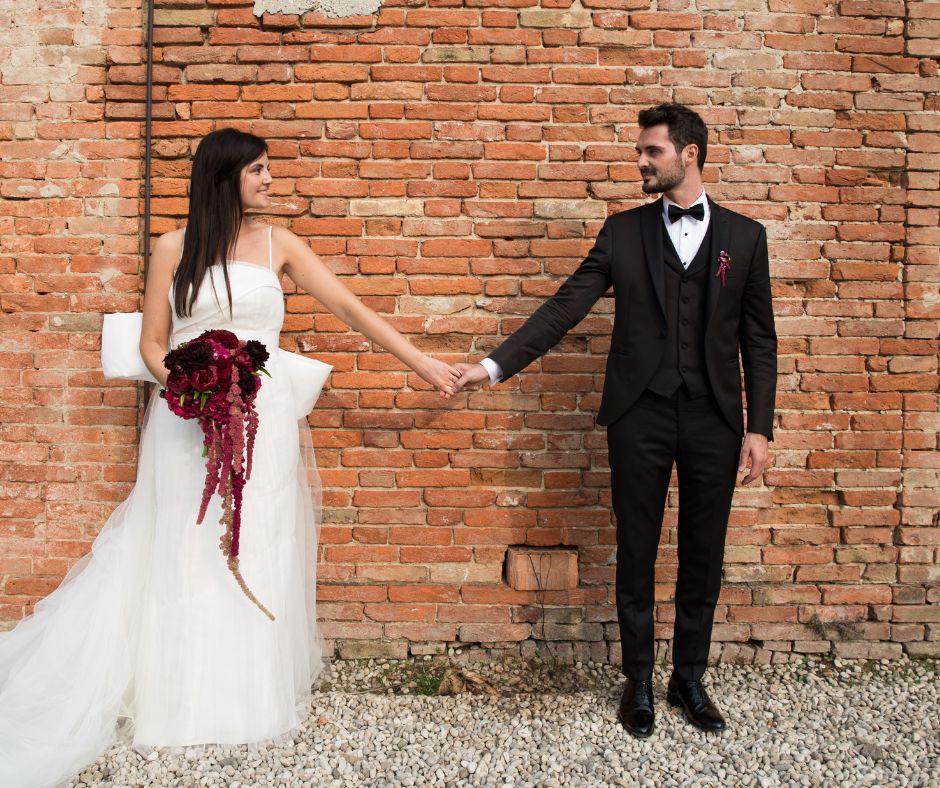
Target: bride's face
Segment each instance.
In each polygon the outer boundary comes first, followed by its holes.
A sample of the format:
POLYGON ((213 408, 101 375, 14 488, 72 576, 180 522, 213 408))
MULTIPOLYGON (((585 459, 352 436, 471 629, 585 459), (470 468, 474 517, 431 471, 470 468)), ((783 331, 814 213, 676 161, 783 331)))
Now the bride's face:
POLYGON ((267 154, 263 154, 259 158, 244 167, 241 173, 240 184, 241 201, 244 209, 263 209, 268 207, 270 203, 268 189, 272 179, 269 169, 269 162, 267 154))

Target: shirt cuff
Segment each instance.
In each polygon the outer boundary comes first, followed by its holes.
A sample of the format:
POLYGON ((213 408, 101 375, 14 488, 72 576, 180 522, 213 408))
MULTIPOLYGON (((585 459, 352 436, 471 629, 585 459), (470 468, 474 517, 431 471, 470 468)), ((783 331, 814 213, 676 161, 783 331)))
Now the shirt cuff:
POLYGON ((479 362, 488 373, 490 380, 490 385, 493 385, 502 379, 502 371, 499 365, 489 357, 483 359, 479 362))

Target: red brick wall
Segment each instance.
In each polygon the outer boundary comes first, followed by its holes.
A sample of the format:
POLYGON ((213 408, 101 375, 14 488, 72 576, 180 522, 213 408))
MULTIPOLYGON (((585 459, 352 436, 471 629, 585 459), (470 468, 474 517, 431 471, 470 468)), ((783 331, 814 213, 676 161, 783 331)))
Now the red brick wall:
POLYGON ((141 62, 140 9, 96 9, 77 0, 52 5, 32 0, 0 11, 0 622, 9 627, 38 599, 54 589, 70 565, 86 552, 101 523, 130 490, 135 474, 138 392, 129 387, 104 385, 98 368, 101 312, 134 310, 139 306, 141 237, 139 215, 141 113, 105 112, 113 90, 142 100, 142 87, 108 85, 108 70, 117 64, 141 62))
MULTIPOLYGON (((681 0, 472 0, 407 7, 388 1, 374 18, 253 17, 250 1, 190 0, 157 7, 153 232, 167 231, 184 219, 188 156, 201 135, 221 125, 239 125, 269 139, 279 209, 273 218, 305 238, 351 288, 420 346, 452 360, 478 358, 518 325, 581 259, 605 215, 643 202, 633 157, 638 109, 669 99, 697 107, 712 130, 706 179, 710 195, 768 226, 780 347, 777 441, 764 486, 736 493, 714 638, 723 657, 767 658, 770 652, 834 650, 845 655, 940 654, 937 345, 940 299, 939 3, 779 0, 689 5, 681 0)), ((494 392, 471 393, 444 407, 413 374, 354 334, 306 295, 291 293, 284 342, 334 364, 331 386, 309 420, 326 491, 320 577, 321 617, 340 654, 428 652, 450 641, 547 646, 560 656, 617 657, 613 590, 615 533, 609 509, 604 432, 594 427, 611 319, 607 298, 548 357, 494 392), (577 546, 581 586, 570 592, 515 592, 501 579, 507 545, 577 546)), ((1 33, 0 50, 26 42, 34 64, 3 65, 0 92, 2 175, 0 283, 0 620, 10 625, 58 581, 132 482, 138 391, 103 384, 96 367, 100 313, 137 305, 143 75, 139 0, 112 0, 108 12, 29 11, 36 24, 1 33)), ((669 637, 675 561, 675 509, 669 508, 661 548, 658 634, 669 637)))

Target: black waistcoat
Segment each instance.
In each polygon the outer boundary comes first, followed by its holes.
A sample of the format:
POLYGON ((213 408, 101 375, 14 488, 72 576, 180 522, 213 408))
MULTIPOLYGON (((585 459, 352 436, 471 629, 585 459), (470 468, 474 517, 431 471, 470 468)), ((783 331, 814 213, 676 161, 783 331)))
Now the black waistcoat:
POLYGON ((662 225, 664 261, 665 304, 668 330, 665 349, 659 366, 648 387, 650 391, 665 396, 672 396, 684 382, 690 397, 706 396, 710 391, 704 353, 706 292, 709 269, 708 260, 712 228, 710 224, 697 253, 686 270, 682 264, 664 225, 662 225))

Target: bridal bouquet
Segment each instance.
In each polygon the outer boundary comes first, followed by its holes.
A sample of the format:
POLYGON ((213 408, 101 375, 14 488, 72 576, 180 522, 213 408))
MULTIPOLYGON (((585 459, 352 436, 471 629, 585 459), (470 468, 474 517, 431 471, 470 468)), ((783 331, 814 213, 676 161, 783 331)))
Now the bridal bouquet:
POLYGON ((222 517, 220 522, 226 529, 219 543, 229 567, 244 593, 273 621, 274 616, 258 600, 246 585, 239 568, 239 547, 243 488, 251 473, 252 455, 259 422, 254 400, 261 385, 260 373, 268 374, 263 365, 270 355, 264 345, 256 340, 241 341, 235 334, 224 330, 210 330, 169 352, 163 361, 169 370, 166 387, 161 393, 172 412, 182 418, 198 420, 204 436, 204 454, 207 458, 205 483, 197 523, 202 524, 211 497, 217 490, 222 499, 222 517))

